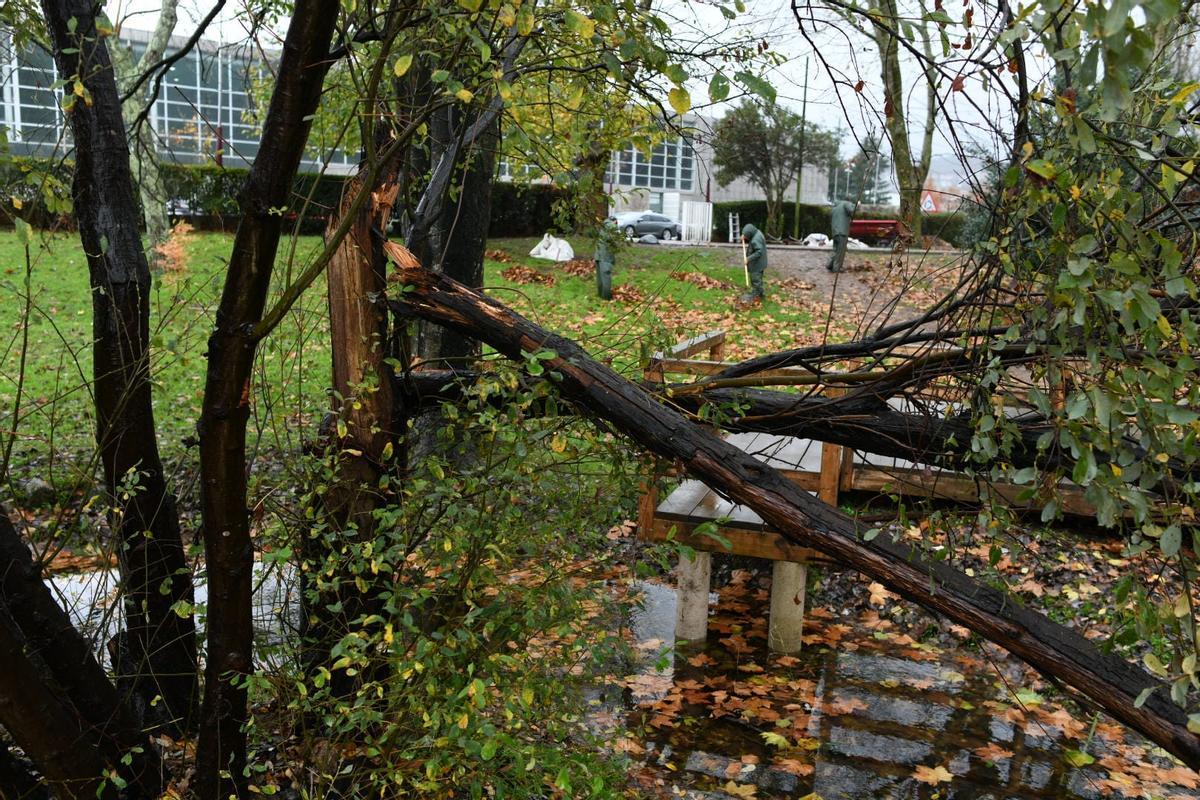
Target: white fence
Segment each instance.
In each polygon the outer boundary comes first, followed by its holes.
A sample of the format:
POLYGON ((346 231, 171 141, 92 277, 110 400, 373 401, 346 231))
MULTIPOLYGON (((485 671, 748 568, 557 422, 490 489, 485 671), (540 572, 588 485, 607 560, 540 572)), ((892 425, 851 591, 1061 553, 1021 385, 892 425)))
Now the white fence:
POLYGON ((683 231, 683 240, 687 242, 706 243, 710 241, 713 224, 713 207, 712 203, 687 201, 682 203, 680 218, 683 231))

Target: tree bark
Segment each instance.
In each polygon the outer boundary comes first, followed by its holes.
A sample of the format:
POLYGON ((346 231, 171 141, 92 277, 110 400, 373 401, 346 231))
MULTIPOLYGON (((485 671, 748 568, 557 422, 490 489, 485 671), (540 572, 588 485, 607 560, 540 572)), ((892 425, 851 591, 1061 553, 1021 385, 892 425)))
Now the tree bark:
MULTIPOLYGON (((334 396, 341 398, 337 414, 345 424, 344 437, 331 428, 328 435, 337 453, 337 472, 322 500, 331 529, 328 541, 305 540, 305 558, 314 567, 303 572, 306 580, 316 581, 317 600, 311 604, 305 599, 304 630, 307 667, 314 668, 328 658, 331 647, 349 631, 348 621, 361 617, 367 597, 355 587, 354 576, 344 571, 330 578, 325 573, 339 558, 329 549, 354 539, 370 542, 375 532, 374 512, 386 498, 379 486, 386 467, 388 445, 393 446, 395 463, 406 463, 399 447, 406 419, 405 405, 398 401, 396 374, 389 361, 397 355, 386 302, 387 259, 381 248, 399 189, 398 176, 403 149, 397 148, 391 163, 383 165, 380 178, 373 187, 364 187, 369 165, 362 165, 357 176, 344 187, 339 213, 329 222, 328 233, 337 230, 363 188, 369 188, 369 199, 358 212, 353 226, 342 240, 328 264, 328 296, 334 396)), ((340 669, 330 678, 333 693, 346 696, 353 679, 340 669)))
POLYGON ((331 61, 328 54, 339 9, 337 0, 298 0, 283 45, 275 86, 263 128, 262 145, 239 198, 241 215, 213 331, 209 340, 205 393, 199 425, 203 538, 209 579, 208 652, 197 759, 197 792, 202 800, 226 800, 232 793, 243 798, 247 793, 245 724, 247 720, 247 696, 243 681, 252 668, 251 586, 253 555, 247 500, 246 428, 250 412, 251 379, 257 343, 252 330, 263 314, 283 222, 276 209, 286 206, 331 61))
MULTIPOLYGON (((483 264, 490 219, 492 183, 494 179, 499 140, 499 123, 497 118, 458 156, 450 189, 451 196, 435 206, 435 219, 429 229, 424 264, 467 286, 480 287, 483 281, 483 264)), ((481 352, 478 342, 437 325, 423 324, 419 328, 417 352, 423 363, 442 368, 453 365, 463 366, 477 359, 481 352)), ((457 146, 457 142, 478 118, 478 113, 467 113, 455 106, 439 110, 431 122, 431 141, 433 148, 433 163, 457 146)))
POLYGON ((34 775, 28 763, 13 752, 7 741, 0 741, 0 800, 52 800, 46 785, 34 775))
MULTIPOLYGON (((142 796, 155 798, 162 788, 162 765, 158 754, 96 659, 87 640, 78 632, 42 580, 39 569, 7 514, 0 513, 0 562, 6 566, 0 573, 0 608, 21 639, 23 654, 37 663, 41 680, 61 695, 61 702, 72 706, 74 714, 80 718, 84 733, 73 745, 93 749, 142 796), (122 760, 129 753, 129 765, 123 765, 122 760)), ((39 770, 45 772, 46 766, 30 751, 39 770)), ((0 682, 10 681, 7 673, 0 672, 0 682)), ((8 729, 20 741, 20 730, 8 729)), ((19 693, 18 683, 13 690, 19 693)))
POLYGON ((60 798, 117 798, 116 785, 101 786, 108 764, 88 732, 87 727, 67 698, 47 681, 42 665, 26 654, 26 645, 17 625, 0 609, 0 721, 39 768, 54 794, 60 798))
MULTIPOLYGON (((1077 633, 1017 604, 1010 596, 978 582, 943 563, 928 561, 913 548, 882 535, 869 542, 860 540, 852 520, 797 487, 773 469, 659 403, 640 388, 589 357, 577 344, 540 328, 499 303, 438 274, 418 269, 400 269, 396 277, 408 288, 397 307, 478 338, 512 359, 520 360, 522 352, 553 351, 555 357, 541 362, 546 371, 560 374, 563 394, 660 456, 679 462, 695 477, 758 514, 792 542, 819 550, 881 583, 898 594, 967 627, 1012 652, 1050 678, 1067 684, 1195 769, 1200 769, 1200 738, 1187 730, 1187 715, 1170 701, 1168 687, 1119 657, 1104 654, 1077 633), (1154 689, 1140 708, 1134 704, 1142 689, 1154 689)), ((402 248, 389 244, 389 252, 402 248)))
POLYGON ((60 75, 82 82, 91 101, 78 100, 67 114, 75 142, 74 211, 88 262, 93 301, 94 373, 98 447, 113 513, 111 518, 121 541, 120 559, 126 628, 120 649, 126 663, 117 665, 143 724, 164 724, 176 734, 191 727, 196 704, 197 672, 195 628, 191 616, 175 614, 176 603, 191 604, 193 593, 189 567, 185 558, 174 497, 167 485, 156 437, 149 366, 149 315, 150 273, 138 231, 138 214, 118 93, 106 46, 95 26, 100 7, 84 0, 45 0, 42 4, 60 75), (128 500, 122 501, 122 484, 135 478, 128 500))

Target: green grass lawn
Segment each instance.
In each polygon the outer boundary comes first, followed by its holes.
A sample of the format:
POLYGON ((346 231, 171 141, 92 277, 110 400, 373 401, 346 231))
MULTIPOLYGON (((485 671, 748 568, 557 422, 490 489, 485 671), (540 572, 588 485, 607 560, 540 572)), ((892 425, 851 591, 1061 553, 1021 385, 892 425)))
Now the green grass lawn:
MULTIPOLYGON (((715 327, 731 331, 730 356, 742 356, 788 345, 810 322, 811 314, 780 291, 754 311, 735 311, 731 303, 741 290, 741 265, 730 250, 683 247, 628 246, 620 251, 613 285, 621 287, 612 303, 596 298, 594 276, 574 277, 563 272, 561 266, 526 257, 536 239, 496 240, 489 246, 509 254, 514 262, 486 261, 486 283, 493 295, 549 328, 582 340, 593 354, 634 375, 641 353, 715 327), (554 276, 554 285, 510 282, 501 273, 516 263, 554 276), (671 277, 671 273, 699 273, 729 285, 707 289, 671 277)), ((5 445, 11 433, 24 352, 24 374, 13 460, 18 476, 33 475, 61 480, 89 472, 94 430, 89 384, 91 377, 91 305, 86 263, 76 236, 65 234, 40 236, 31 251, 28 293, 24 251, 14 233, 0 232, 0 276, 7 300, 0 308, 0 421, 5 445)), ((215 234, 191 234, 184 239, 185 269, 167 273, 155 282, 151 321, 156 415, 164 456, 181 468, 196 456, 183 443, 192 434, 201 406, 205 367, 204 350, 222 284, 232 236, 215 234)), ((251 432, 258 451, 295 452, 302 439, 312 436, 328 402, 329 346, 323 281, 317 282, 260 350, 251 432)), ((280 255, 276 285, 283 285, 321 245, 317 237, 304 237, 280 255)), ((574 238, 577 256, 590 259, 590 243, 574 238)))

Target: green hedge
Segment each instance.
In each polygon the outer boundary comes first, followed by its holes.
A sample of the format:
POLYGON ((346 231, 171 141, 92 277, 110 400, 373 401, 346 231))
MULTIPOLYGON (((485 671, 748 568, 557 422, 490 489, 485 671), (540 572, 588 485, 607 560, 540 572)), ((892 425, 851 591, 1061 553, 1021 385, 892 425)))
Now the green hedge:
MULTIPOLYGON (((71 164, 67 162, 12 157, 0 159, 0 178, 8 189, 0 203, 10 215, 22 218, 36 227, 69 226, 71 220, 63 215, 64 201, 70 197, 71 164)), ((247 177, 248 169, 200 165, 163 164, 162 169, 166 197, 186 202, 193 213, 186 219, 200 229, 222 229, 236 223, 239 193, 247 177)), ((537 236, 551 229, 570 229, 574 223, 574 205, 570 191, 549 185, 525 185, 497 182, 493 187, 489 237, 537 236)), ((286 216, 294 221, 307 198, 309 204, 300 230, 304 234, 320 234, 340 199, 346 176, 302 174, 297 177, 293 192, 293 203, 286 216)))
POLYGON ((552 229, 559 231, 573 229, 575 221, 573 195, 569 190, 547 184, 519 184, 499 181, 493 184, 489 238, 539 236, 552 229))
MULTIPOLYGON (((767 218, 766 201, 736 201, 714 204, 714 228, 713 237, 715 241, 728 241, 728 214, 739 213, 742 225, 752 223, 761 229, 767 218)), ((923 234, 937 236, 957 247, 968 247, 972 245, 968 222, 969 216, 965 211, 925 215, 923 223, 923 234)), ((830 210, 828 206, 801 204, 799 208, 801 236, 813 233, 830 234, 830 210)), ((784 230, 790 234, 793 228, 797 205, 793 202, 788 202, 783 205, 784 230)), ((875 212, 862 212, 857 216, 861 219, 894 219, 894 214, 875 212)))

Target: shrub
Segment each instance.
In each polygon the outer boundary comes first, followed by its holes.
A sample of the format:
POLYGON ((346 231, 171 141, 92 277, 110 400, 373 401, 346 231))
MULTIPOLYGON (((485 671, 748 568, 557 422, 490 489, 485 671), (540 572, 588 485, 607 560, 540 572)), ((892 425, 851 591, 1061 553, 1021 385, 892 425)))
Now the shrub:
POLYGON ((280 524, 270 550, 279 561, 300 552, 307 600, 342 615, 340 640, 323 644, 320 665, 279 677, 271 692, 283 694, 290 719, 280 720, 287 731, 318 720, 300 746, 307 750, 312 796, 565 797, 620 795, 623 765, 585 726, 585 688, 627 655, 617 628, 598 616, 614 612, 606 583, 606 529, 623 518, 636 491, 637 463, 595 425, 553 415, 557 401, 550 380, 523 390, 512 367, 499 367, 465 389, 466 401, 444 405, 431 450, 409 464, 397 464, 374 486, 383 500, 369 536, 338 528, 322 511, 326 492, 338 479, 339 453, 333 450, 313 462, 307 531, 280 524))

